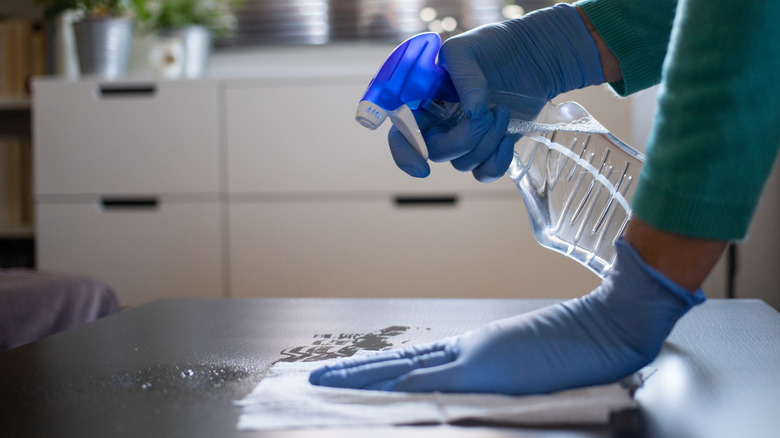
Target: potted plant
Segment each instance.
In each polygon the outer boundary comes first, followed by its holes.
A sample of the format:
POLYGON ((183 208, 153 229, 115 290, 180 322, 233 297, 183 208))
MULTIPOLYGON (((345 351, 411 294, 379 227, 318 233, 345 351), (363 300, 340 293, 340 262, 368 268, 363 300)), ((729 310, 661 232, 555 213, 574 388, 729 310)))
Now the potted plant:
MULTIPOLYGON (((198 77, 205 71, 211 51, 213 36, 226 36, 235 26, 236 20, 231 9, 240 6, 242 0, 135 0, 138 7, 138 19, 143 29, 148 32, 153 32, 162 40, 162 44, 167 48, 162 54, 162 62, 175 62, 177 50, 170 44, 181 44, 181 71, 173 71, 168 76, 182 74, 186 77, 198 77)), ((152 62, 159 64, 159 60, 152 62)))
POLYGON ((82 75, 96 75, 110 79, 122 76, 126 73, 132 44, 133 20, 135 5, 129 0, 35 0, 44 7, 44 16, 51 21, 66 11, 74 11, 79 16, 73 26, 80 71, 82 75))

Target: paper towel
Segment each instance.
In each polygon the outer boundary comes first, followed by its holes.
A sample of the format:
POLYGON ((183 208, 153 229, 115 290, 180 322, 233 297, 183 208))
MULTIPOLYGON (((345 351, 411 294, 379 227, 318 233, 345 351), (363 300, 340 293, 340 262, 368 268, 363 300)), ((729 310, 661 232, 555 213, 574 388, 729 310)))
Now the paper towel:
POLYGON ((237 426, 238 430, 259 430, 346 426, 397 425, 450 423, 466 420, 473 420, 491 423, 522 425, 543 425, 604 424, 608 422, 612 413, 637 408, 631 392, 641 382, 643 373, 619 383, 569 390, 546 395, 512 396, 492 394, 407 393, 322 387, 310 384, 308 378, 310 372, 328 362, 315 362, 281 362, 274 365, 265 377, 247 397, 235 403, 243 408, 237 426))

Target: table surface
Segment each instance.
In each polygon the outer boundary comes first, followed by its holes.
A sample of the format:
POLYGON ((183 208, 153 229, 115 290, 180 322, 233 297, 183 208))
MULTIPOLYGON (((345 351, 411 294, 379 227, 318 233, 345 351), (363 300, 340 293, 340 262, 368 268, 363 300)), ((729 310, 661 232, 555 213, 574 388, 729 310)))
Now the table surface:
POLYGON ((641 409, 616 416, 609 425, 562 429, 503 427, 475 424, 459 425, 240 432, 235 427, 241 409, 232 403, 248 394, 274 362, 281 360, 306 360, 350 355, 359 349, 377 349, 440 339, 491 321, 548 305, 550 300, 284 299, 183 299, 156 301, 0 354, 0 436, 95 437, 124 436, 163 437, 241 437, 378 436, 404 436, 535 437, 735 437, 776 437, 780 427, 777 405, 780 400, 780 314, 759 300, 711 300, 693 310, 678 323, 652 367, 658 369, 636 394, 641 409))

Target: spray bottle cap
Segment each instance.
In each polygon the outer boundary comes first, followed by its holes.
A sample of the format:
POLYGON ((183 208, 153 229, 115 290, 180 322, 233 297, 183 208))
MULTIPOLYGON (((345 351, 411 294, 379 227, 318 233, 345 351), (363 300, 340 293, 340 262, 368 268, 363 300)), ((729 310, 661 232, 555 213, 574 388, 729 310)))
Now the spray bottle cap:
POLYGON ((458 103, 459 99, 456 90, 447 72, 435 63, 441 44, 441 39, 437 33, 423 33, 410 38, 398 46, 387 59, 369 85, 360 102, 355 119, 362 125, 370 129, 376 129, 389 116, 394 124, 420 153, 427 159, 427 149, 411 110, 416 109, 422 100, 427 99, 458 103))

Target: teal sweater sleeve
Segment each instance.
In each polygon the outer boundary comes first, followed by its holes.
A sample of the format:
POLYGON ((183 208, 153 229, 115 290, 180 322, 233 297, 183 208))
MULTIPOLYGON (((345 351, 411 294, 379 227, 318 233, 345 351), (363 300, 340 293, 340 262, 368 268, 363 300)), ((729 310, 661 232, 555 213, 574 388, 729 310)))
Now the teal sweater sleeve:
POLYGON ((645 0, 588 0, 581 4, 598 31, 618 57, 624 72, 625 92, 641 89, 656 67, 659 48, 653 49, 667 34, 669 42, 660 73, 659 106, 646 150, 647 160, 641 174, 632 204, 635 215, 656 228, 683 235, 720 240, 736 240, 745 236, 760 195, 780 146, 780 37, 780 3, 776 0, 679 0, 670 35, 663 26, 647 26, 638 22, 644 8, 654 8, 664 2, 645 0), (647 55, 648 65, 643 73, 635 73, 634 56, 640 57, 647 55), (610 16, 622 11, 629 17, 614 20, 610 16), (651 27, 655 27, 657 35, 650 37, 651 27))

